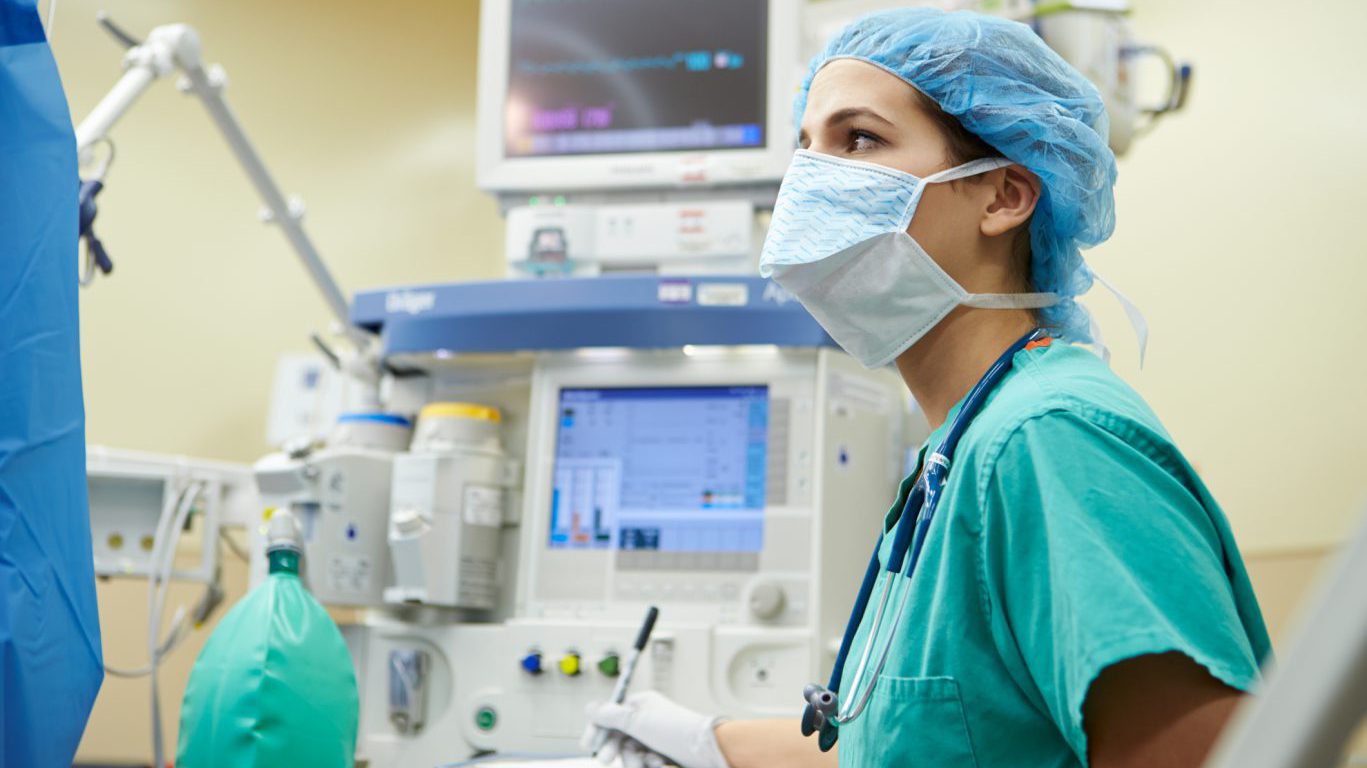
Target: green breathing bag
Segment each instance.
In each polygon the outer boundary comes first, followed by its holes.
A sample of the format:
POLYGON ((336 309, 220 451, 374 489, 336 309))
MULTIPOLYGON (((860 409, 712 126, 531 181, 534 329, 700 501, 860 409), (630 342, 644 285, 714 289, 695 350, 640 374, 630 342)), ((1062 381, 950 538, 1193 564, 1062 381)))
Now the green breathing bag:
POLYGON ((270 570, 267 580, 248 593, 220 622, 194 664, 182 703, 176 768, 349 768, 353 767, 359 708, 357 685, 351 657, 336 624, 300 581, 298 535, 291 515, 279 511, 271 518, 268 551, 270 570))

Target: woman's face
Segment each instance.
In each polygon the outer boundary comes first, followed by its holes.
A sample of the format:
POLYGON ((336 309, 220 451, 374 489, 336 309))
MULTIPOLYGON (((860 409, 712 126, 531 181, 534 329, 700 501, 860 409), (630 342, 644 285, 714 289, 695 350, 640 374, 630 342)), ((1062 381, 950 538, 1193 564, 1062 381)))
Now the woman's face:
MULTIPOLYGON (((923 177, 956 165, 943 132, 920 105, 917 92, 901 79, 873 65, 858 60, 838 59, 820 69, 810 87, 799 140, 802 147, 823 154, 878 164, 923 177)), ((991 206, 997 190, 990 183, 928 184, 907 231, 946 272, 969 291, 997 291, 996 275, 986 274, 972 262, 981 245, 984 212, 991 206)))

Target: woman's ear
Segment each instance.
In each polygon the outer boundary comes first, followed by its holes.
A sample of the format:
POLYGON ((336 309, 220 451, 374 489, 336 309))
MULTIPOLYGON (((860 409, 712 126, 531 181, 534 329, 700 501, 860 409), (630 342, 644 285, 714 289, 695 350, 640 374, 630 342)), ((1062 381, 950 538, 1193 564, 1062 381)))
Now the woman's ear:
POLYGON ((994 192, 993 198, 985 209, 980 228, 983 236, 994 237, 1009 233, 1028 222, 1035 209, 1040 195, 1041 185, 1039 178, 1032 172, 1019 165, 1012 165, 990 173, 986 177, 994 192))

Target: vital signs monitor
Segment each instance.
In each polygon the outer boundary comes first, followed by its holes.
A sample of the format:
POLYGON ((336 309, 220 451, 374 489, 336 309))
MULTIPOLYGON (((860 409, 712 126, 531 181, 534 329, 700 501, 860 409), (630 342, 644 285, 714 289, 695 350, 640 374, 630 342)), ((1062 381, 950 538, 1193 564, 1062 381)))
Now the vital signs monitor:
POLYGON ((775 0, 498 0, 483 4, 479 74, 479 178, 481 186, 494 191, 559 191, 777 182, 794 148, 788 105, 798 53, 800 3, 775 0))
POLYGON ((508 156, 620 153, 758 147, 765 143, 766 2, 703 2, 708 27, 697 25, 698 9, 689 3, 624 0, 514 3, 519 12, 510 19, 503 148, 508 156))

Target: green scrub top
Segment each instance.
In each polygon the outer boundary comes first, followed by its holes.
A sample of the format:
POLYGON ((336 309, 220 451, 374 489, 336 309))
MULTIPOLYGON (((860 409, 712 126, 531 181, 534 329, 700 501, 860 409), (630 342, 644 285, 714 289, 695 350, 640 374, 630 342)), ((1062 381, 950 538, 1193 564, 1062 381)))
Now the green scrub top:
MULTIPOLYGON (((1271 646, 1251 584, 1224 514, 1143 400, 1091 352, 1064 342, 1018 352, 1011 369, 962 436, 913 579, 906 613, 863 716, 840 728, 838 753, 841 766, 926 766, 1031 767, 1087 765, 1082 708, 1090 684, 1104 668, 1134 656, 1175 651, 1185 654, 1233 689, 1249 690, 1271 646)), ((852 684, 886 574, 881 571, 843 671, 842 697, 856 695, 852 684)), ((893 530, 916 474, 906 479, 884 525, 893 530)), ((880 634, 891 631, 893 608, 906 580, 899 575, 880 634)), ((926 443, 937 447, 962 402, 926 443)), ((879 560, 886 561, 893 537, 885 535, 879 560)))

